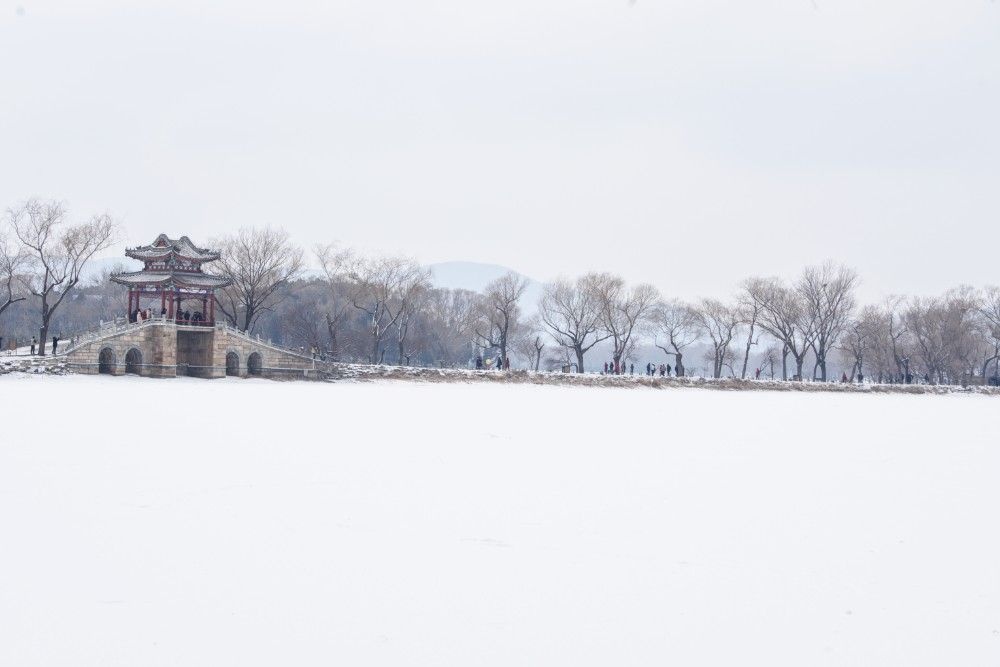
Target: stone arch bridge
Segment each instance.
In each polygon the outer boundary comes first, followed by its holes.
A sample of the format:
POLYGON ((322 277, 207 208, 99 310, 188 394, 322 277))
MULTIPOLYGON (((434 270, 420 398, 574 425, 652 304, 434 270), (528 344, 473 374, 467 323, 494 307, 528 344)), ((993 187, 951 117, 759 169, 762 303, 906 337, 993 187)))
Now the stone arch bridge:
POLYGON ((74 338, 67 349, 58 356, 65 358, 69 368, 77 373, 118 375, 131 374, 152 377, 189 376, 207 378, 259 376, 276 379, 319 379, 328 375, 332 365, 296 351, 280 347, 248 335, 224 323, 198 325, 179 323, 164 317, 154 317, 137 323, 119 321, 103 324, 98 328, 74 338))

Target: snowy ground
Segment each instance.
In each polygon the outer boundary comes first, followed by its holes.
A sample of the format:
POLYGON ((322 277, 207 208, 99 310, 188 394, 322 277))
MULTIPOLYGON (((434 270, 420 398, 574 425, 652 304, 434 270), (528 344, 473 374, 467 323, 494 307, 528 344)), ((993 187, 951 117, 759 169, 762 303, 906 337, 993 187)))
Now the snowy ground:
POLYGON ((190 666, 195 665, 996 665, 1000 660, 1000 448, 995 397, 632 390, 521 385, 163 380, 11 374, 0 380, 0 665, 190 666))

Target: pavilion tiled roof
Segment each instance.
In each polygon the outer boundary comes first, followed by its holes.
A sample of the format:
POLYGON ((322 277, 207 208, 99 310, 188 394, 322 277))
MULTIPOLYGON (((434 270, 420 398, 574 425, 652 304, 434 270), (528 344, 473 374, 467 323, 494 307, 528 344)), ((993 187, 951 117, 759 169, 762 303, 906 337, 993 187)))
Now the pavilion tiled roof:
POLYGON ((199 262, 213 261, 220 257, 219 252, 204 248, 199 248, 186 236, 182 236, 178 239, 171 239, 165 234, 161 234, 149 245, 126 249, 126 256, 145 262, 166 258, 172 255, 199 262))
POLYGON ((143 270, 141 271, 120 273, 112 275, 110 279, 114 282, 130 287, 141 286, 172 286, 202 289, 217 289, 229 285, 231 281, 225 277, 197 272, 184 272, 150 271, 143 270))

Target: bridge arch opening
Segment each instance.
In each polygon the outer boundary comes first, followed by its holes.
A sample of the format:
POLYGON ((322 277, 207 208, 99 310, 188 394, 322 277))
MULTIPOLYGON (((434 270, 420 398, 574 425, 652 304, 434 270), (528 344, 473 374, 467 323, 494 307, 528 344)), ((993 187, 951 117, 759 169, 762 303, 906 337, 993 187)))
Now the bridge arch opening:
POLYGON ((238 353, 234 351, 229 351, 226 355, 226 376, 239 376, 240 370, 240 361, 238 353))
POLYGON ((109 347, 105 347, 100 350, 98 362, 98 372, 101 374, 113 374, 117 363, 114 351, 109 347))
POLYGON ((262 371, 262 355, 258 352, 254 352, 247 358, 247 370, 250 375, 260 375, 262 371))
POLYGON ((140 350, 136 348, 132 348, 128 350, 125 359, 125 370, 126 374, 130 374, 141 375, 142 361, 142 354, 140 350))

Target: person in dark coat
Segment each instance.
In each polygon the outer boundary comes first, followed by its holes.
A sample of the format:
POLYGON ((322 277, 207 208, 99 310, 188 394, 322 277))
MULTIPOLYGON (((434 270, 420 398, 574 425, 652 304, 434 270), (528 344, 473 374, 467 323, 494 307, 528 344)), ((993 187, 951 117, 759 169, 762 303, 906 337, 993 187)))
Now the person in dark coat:
POLYGON ((476 369, 478 370, 482 370, 483 368, 483 359, 481 355, 477 355, 476 360, 476 369))
POLYGON ((666 374, 668 377, 671 376, 672 369, 670 364, 667 364, 666 367, 666 374))
POLYGON ((57 348, 59 340, 60 339, 56 336, 52 336, 52 352, 54 356, 57 352, 57 348))
POLYGON ((608 374, 608 363, 604 361, 603 374, 608 374))
POLYGON ((31 355, 35 355, 36 351, 37 340, 33 337, 31 342, 31 346, 30 351, 31 355))
POLYGON ((759 366, 755 371, 755 379, 758 380, 760 379, 761 372, 761 368, 759 366))

